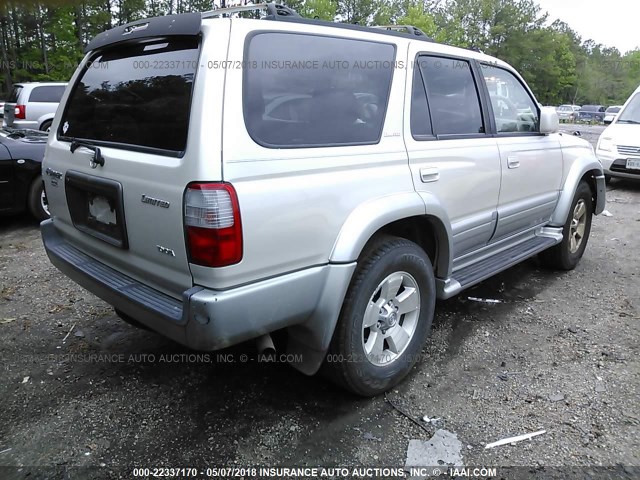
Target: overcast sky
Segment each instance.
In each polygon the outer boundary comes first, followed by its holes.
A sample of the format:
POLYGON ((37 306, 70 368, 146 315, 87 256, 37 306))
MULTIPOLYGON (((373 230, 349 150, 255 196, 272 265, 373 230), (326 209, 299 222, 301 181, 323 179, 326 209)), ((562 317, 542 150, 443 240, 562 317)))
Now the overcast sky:
POLYGON ((623 54, 627 51, 640 47, 640 0, 536 0, 544 11, 545 9, 549 14, 549 24, 558 18, 566 23, 581 36, 583 41, 590 39, 607 46, 615 47, 623 54))

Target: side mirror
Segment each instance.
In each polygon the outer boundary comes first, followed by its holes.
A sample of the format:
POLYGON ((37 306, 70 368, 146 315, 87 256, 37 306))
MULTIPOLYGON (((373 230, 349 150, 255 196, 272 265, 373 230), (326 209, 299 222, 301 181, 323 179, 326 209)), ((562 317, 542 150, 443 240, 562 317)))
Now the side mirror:
POLYGON ((544 134, 548 134, 555 133, 559 131, 559 119, 557 113, 553 107, 541 107, 540 114, 540 132, 544 134))

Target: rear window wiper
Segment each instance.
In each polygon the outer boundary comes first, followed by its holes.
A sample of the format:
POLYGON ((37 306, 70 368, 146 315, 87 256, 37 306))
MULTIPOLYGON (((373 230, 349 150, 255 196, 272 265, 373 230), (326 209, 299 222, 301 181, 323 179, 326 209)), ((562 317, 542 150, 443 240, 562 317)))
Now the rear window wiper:
POLYGON ((91 168, 95 168, 98 166, 104 166, 105 162, 101 152, 100 148, 88 142, 84 141, 73 140, 71 143, 70 148, 71 153, 74 153, 77 149, 81 147, 86 148, 94 152, 94 156, 90 163, 91 168))

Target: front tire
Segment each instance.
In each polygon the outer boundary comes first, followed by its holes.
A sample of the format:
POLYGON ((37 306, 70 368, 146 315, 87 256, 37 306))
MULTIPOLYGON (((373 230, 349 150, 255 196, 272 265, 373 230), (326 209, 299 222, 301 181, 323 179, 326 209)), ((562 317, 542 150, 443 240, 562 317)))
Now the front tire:
POLYGON ((390 389, 406 376, 416 361, 431 327, 435 305, 435 280, 430 260, 424 251, 413 242, 398 237, 384 236, 368 248, 359 261, 344 302, 325 362, 324 371, 331 379, 348 390, 362 396, 374 396, 390 389))
POLYGON ((37 176, 32 183, 29 190, 28 205, 31 214, 40 222, 49 218, 50 218, 50 214, 46 194, 44 188, 44 184, 41 176, 37 176))
POLYGON ((563 228, 563 239, 561 243, 543 252, 539 256, 542 264, 548 268, 564 270, 571 270, 575 268, 583 255, 589 238, 592 220, 593 208, 593 195, 589 185, 583 181, 579 184, 574 196, 567 220, 563 228))

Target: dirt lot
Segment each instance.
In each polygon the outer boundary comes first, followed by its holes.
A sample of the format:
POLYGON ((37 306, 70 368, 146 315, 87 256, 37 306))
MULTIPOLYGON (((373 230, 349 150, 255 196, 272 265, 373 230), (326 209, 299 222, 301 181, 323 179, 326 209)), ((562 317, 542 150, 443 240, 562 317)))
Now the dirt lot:
MULTIPOLYGON (((257 362, 254 345, 245 344, 224 352, 226 362, 214 355, 189 358, 190 352, 152 333, 138 330, 120 321, 106 304, 75 285, 50 265, 41 245, 37 224, 23 218, 2 218, 0 229, 0 461, 0 478, 132 478, 132 466, 157 467, 280 465, 404 466, 409 439, 428 439, 439 427, 456 434, 462 443, 463 462, 468 466, 498 466, 498 479, 504 466, 528 466, 515 476, 549 478, 557 466, 622 466, 610 478, 638 478, 640 461, 640 374, 638 321, 640 317, 640 184, 614 180, 609 188, 607 209, 613 215, 595 217, 589 246, 579 267, 571 273, 542 271, 535 258, 437 306, 433 335, 424 349, 424 357, 407 380, 386 397, 367 400, 353 398, 320 378, 308 378, 280 363, 257 362), (484 450, 487 442, 544 428, 547 433, 528 441, 484 450), (468 301, 469 296, 502 300, 498 305, 468 301), (421 428, 396 410, 390 401, 427 428, 421 428), (422 422, 423 415, 440 418, 435 424, 422 422)), ((600 470, 575 471, 576 478, 605 478, 600 470)), ((562 478, 575 478, 560 468, 562 478)))

